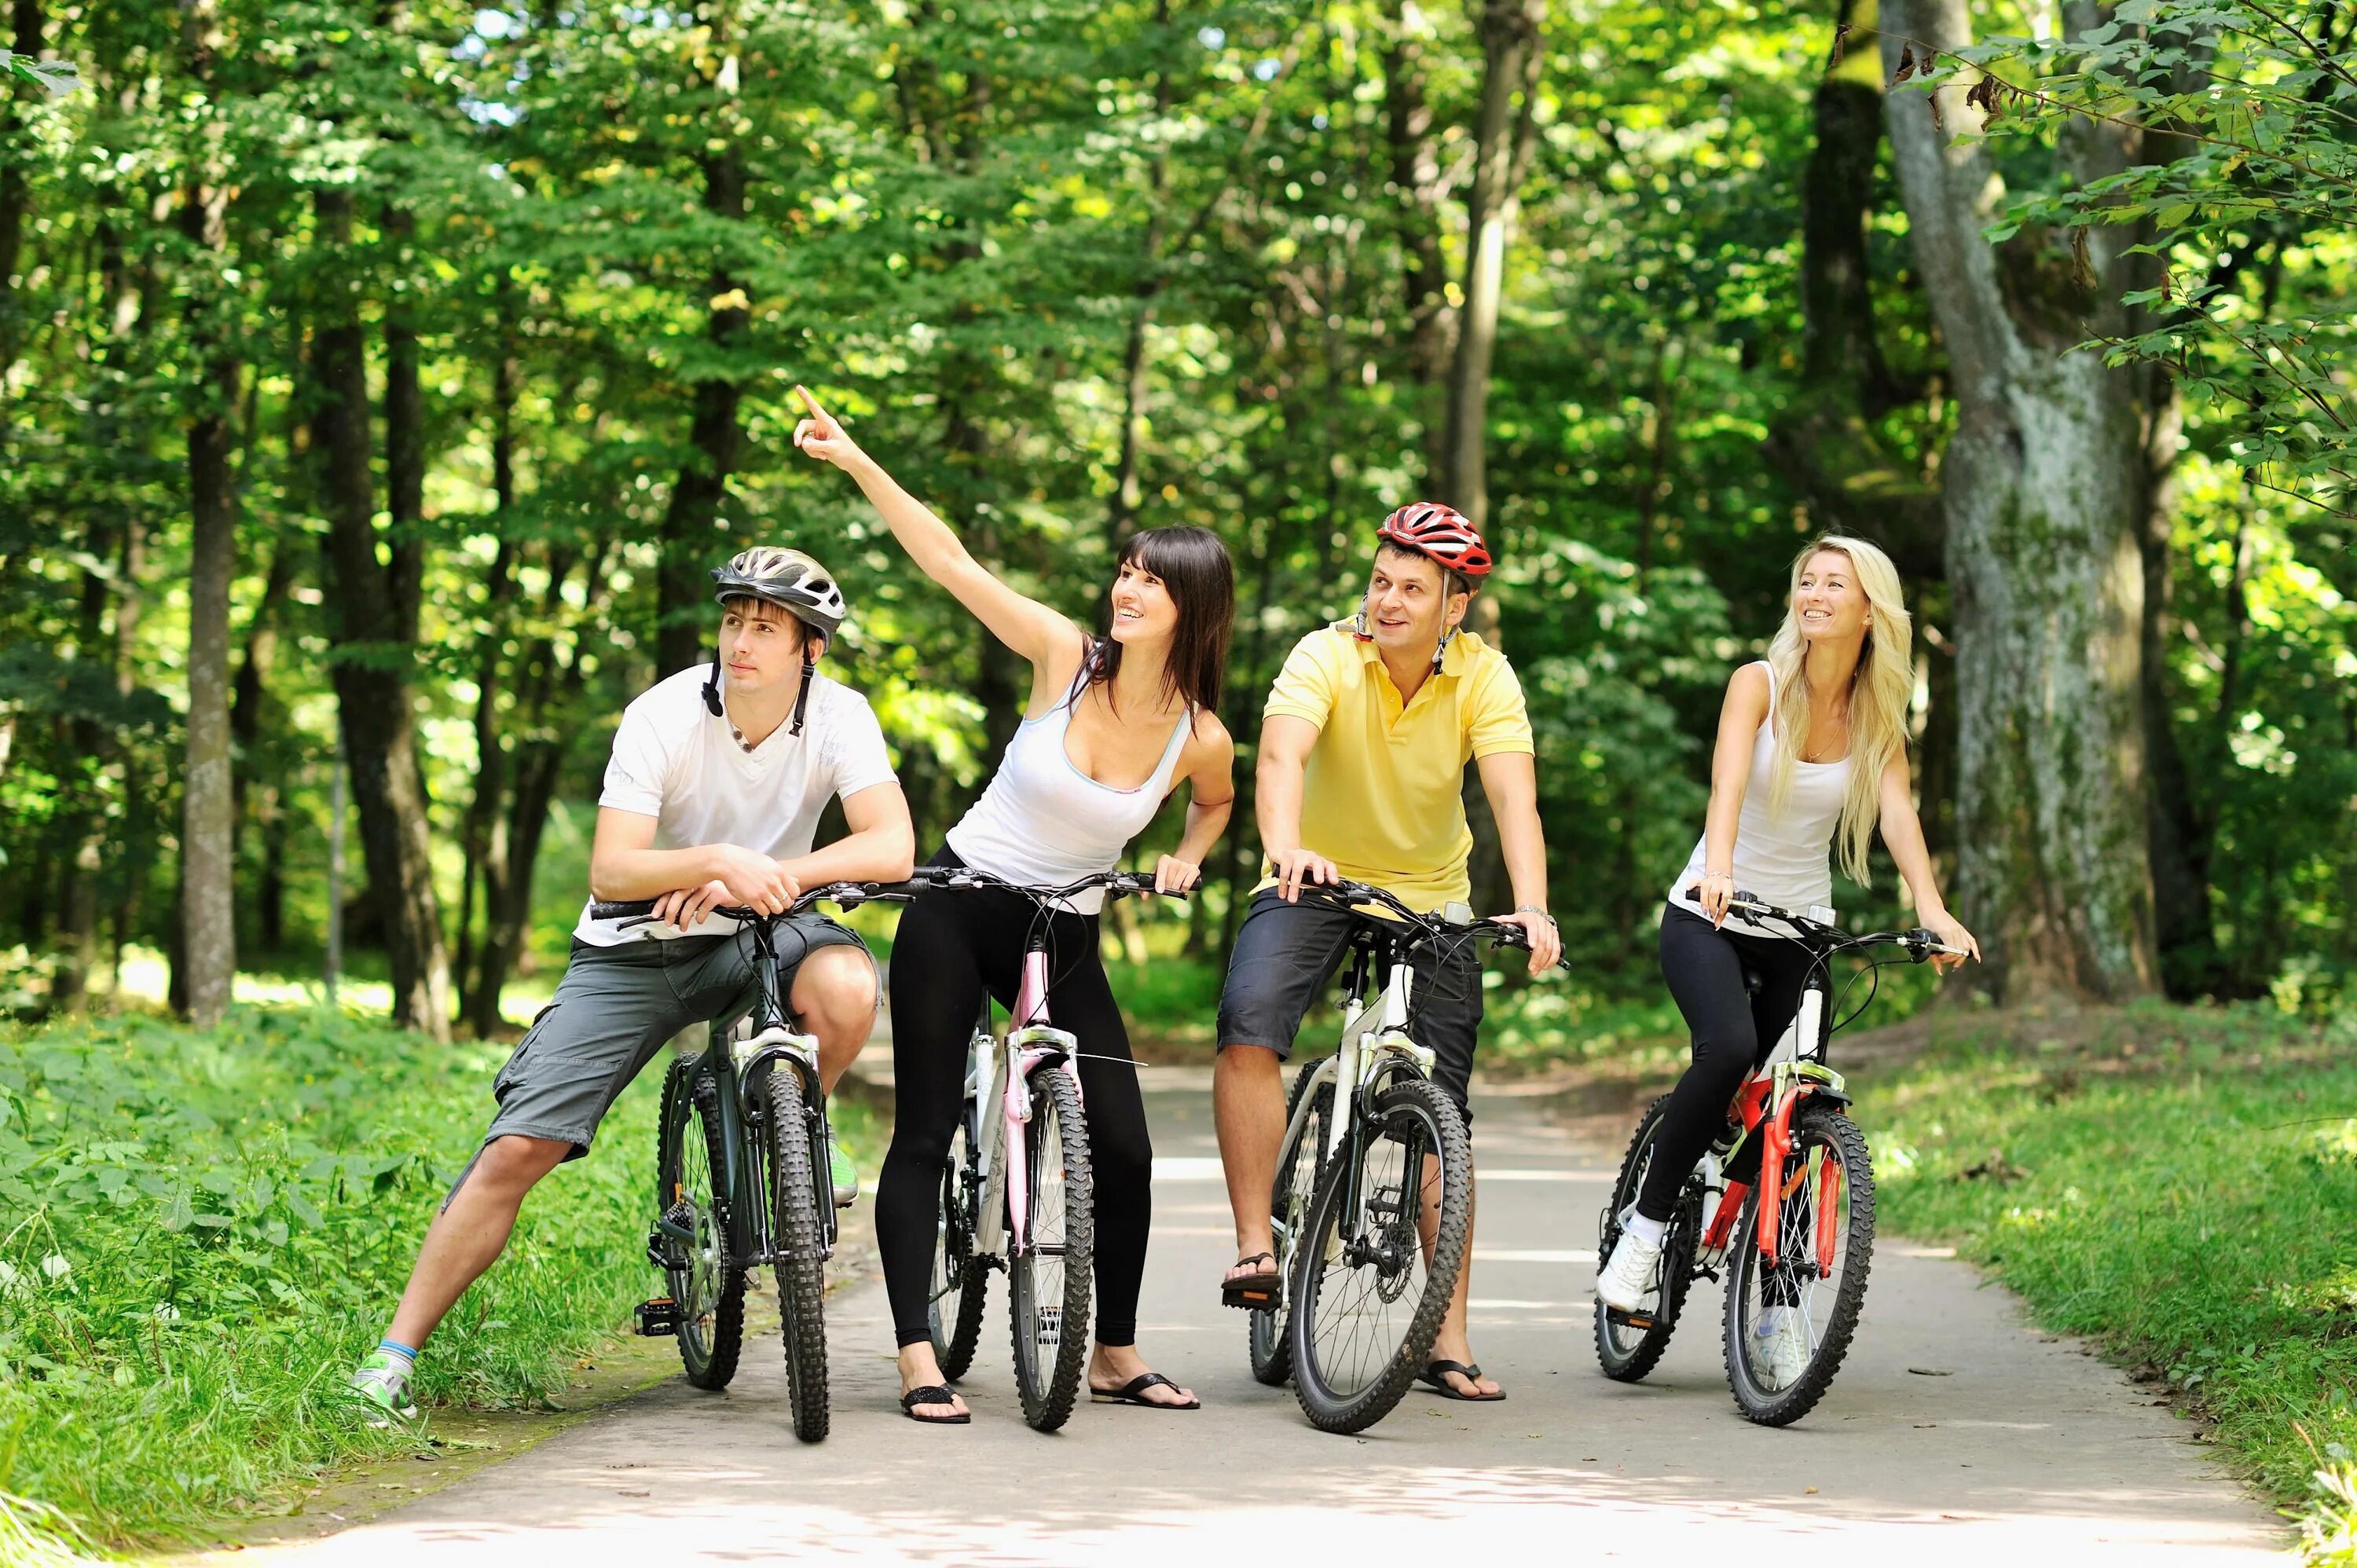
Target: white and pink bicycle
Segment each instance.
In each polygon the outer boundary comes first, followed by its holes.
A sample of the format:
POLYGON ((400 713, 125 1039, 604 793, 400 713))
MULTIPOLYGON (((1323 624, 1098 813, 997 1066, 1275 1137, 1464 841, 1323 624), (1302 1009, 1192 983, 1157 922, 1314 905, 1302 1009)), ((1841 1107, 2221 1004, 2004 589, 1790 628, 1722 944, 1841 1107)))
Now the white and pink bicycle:
POLYGON ((969 1370, 979 1339, 991 1271, 1007 1273, 1014 1374, 1028 1424, 1044 1433, 1062 1426, 1075 1405, 1087 1352, 1093 1274, 1093 1204, 1089 1144, 1078 1071, 1079 1044, 1050 1020, 1051 962, 1047 918, 1083 892, 1102 888, 1110 898, 1156 891, 1151 875, 1103 872, 1055 889, 1030 888, 969 868, 920 868, 917 875, 935 889, 992 888, 1014 893, 1034 904, 1039 914, 1027 942, 1021 981, 1004 1032, 994 1034, 991 1004, 985 997, 970 1045, 964 1101, 943 1174, 929 1310, 932 1343, 945 1378, 954 1380, 969 1370))

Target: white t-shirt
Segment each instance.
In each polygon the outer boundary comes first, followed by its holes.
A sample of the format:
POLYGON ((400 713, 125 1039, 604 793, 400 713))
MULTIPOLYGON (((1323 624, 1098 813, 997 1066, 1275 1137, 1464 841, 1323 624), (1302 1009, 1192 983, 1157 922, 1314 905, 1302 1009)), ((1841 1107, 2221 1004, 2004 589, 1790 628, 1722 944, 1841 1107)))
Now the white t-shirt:
MULTIPOLYGON (((654 848, 667 850, 725 843, 781 859, 808 854, 826 802, 896 779, 880 725, 865 697, 822 673, 814 676, 801 736, 785 722, 748 754, 736 742, 727 719, 710 714, 702 697, 709 666, 695 666, 666 678, 629 704, 616 735, 599 806, 657 818, 654 848)), ((574 936, 591 945, 610 946, 635 940, 729 934, 737 922, 711 916, 683 932, 652 922, 618 930, 617 922, 591 920, 586 903, 574 936)))

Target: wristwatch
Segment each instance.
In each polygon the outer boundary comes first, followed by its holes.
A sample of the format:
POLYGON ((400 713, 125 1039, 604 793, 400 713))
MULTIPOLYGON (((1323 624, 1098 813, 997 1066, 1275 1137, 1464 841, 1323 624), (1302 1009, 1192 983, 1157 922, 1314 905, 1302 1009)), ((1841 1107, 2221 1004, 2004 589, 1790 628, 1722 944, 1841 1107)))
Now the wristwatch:
POLYGON ((1559 926, 1557 919, 1545 908, 1534 904, 1523 904, 1517 906, 1516 912, 1535 914, 1546 918, 1552 926, 1559 926))

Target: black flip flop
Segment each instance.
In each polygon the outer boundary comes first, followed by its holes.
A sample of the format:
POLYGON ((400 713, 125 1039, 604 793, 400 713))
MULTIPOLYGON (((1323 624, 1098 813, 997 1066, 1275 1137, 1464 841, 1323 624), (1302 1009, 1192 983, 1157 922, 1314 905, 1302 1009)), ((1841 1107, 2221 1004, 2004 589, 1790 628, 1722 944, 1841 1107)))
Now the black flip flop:
POLYGON ((1163 1386, 1176 1390, 1180 1387, 1164 1374, 1149 1371, 1135 1378, 1117 1390, 1100 1389, 1092 1383, 1089 1390, 1092 1402, 1117 1403, 1166 1411, 1190 1411, 1200 1409, 1200 1400, 1191 1399, 1185 1404, 1151 1400, 1142 1397, 1146 1389, 1163 1386))
POLYGON ((905 1416, 924 1424, 968 1424, 971 1419, 970 1412, 945 1416, 925 1416, 918 1414, 915 1407, 921 1405, 950 1405, 955 1399, 954 1391, 945 1384, 912 1388, 900 1397, 900 1406, 905 1416))
POLYGON ((1275 1261, 1272 1252, 1261 1251, 1235 1260, 1238 1266, 1265 1261, 1273 1266, 1252 1273, 1223 1278, 1221 1288, 1223 1305, 1248 1310, 1274 1308, 1278 1299, 1280 1278, 1274 1266, 1275 1261))
POLYGON ((1476 1384, 1482 1374, 1480 1367, 1446 1359, 1436 1359, 1428 1362, 1417 1380, 1443 1398, 1466 1402, 1501 1402, 1508 1397, 1503 1390, 1491 1394, 1459 1392, 1448 1382, 1447 1374, 1455 1373, 1476 1384))

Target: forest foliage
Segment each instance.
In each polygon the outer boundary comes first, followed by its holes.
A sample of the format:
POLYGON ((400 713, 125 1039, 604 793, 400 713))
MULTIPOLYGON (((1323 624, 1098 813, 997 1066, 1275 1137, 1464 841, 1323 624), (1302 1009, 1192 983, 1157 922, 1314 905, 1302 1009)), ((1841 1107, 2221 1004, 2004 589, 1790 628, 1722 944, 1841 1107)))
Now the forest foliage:
MULTIPOLYGON (((1867 5, 1130 0, 490 7, 231 0, 96 7, 18 0, 14 53, 77 69, 85 91, 14 85, 0 113, 0 989, 19 1012, 82 1006, 132 952, 184 952, 182 904, 220 893, 245 970, 317 971, 332 774, 348 766, 354 804, 347 926, 362 965, 385 964, 410 1021, 495 1029, 500 986, 531 958, 532 883, 554 803, 591 800, 621 705, 707 646, 706 567, 757 539, 809 548, 845 578, 855 616, 831 658, 882 715, 928 848, 974 794, 1020 709, 1022 672, 900 558, 849 491, 788 449, 799 381, 1016 581, 1092 621, 1119 540, 1142 525, 1210 526, 1237 557, 1241 610, 1226 700, 1247 793, 1182 940, 1216 956, 1255 867, 1250 751, 1261 694, 1296 636, 1351 607, 1374 521, 1406 499, 1475 486, 1503 563, 1490 608, 1531 694, 1555 896, 1576 965, 1600 993, 1647 989, 1652 913, 1699 825, 1708 739, 1728 670, 1764 646, 1799 542, 1836 525, 1887 543, 1920 611, 1917 773, 1935 853, 1955 865, 1960 635, 1939 499, 1961 400, 1883 124, 1930 102, 1889 77, 1867 5), (1483 308, 1474 237, 1503 214, 1493 345, 1468 355, 1483 308), (183 854, 198 820, 222 823, 221 866, 183 854)), ((2135 0, 2104 15, 2038 4, 1977 17, 1992 36, 1923 62, 1949 123, 1999 108, 1986 147, 2005 177, 1982 237, 2052 349, 2158 366, 2170 431, 2144 569, 2144 800, 2155 822, 2154 977, 2175 993, 2329 999, 2357 960, 2357 731, 2346 465, 2351 60, 2346 10, 2135 0), (2106 337, 2071 313, 2093 233, 2151 262, 2120 285, 2128 326, 2106 337), (2090 181, 2052 153, 2096 124, 2149 134, 2148 159, 2090 181)), ((1889 869, 1844 904, 1897 909, 1889 869)))

